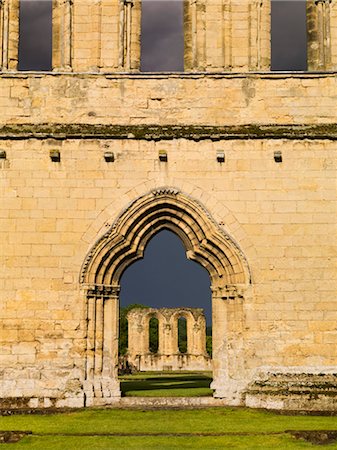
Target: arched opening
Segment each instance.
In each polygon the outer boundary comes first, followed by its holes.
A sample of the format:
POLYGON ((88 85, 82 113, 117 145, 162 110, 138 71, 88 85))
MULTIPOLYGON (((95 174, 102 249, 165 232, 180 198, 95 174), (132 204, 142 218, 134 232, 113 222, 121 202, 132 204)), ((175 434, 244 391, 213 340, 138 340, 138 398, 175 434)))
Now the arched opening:
MULTIPOLYGON (((83 264, 80 278, 87 300, 86 396, 88 405, 101 404, 116 396, 120 396, 120 386, 117 375, 118 337, 118 315, 121 284, 136 265, 141 264, 146 252, 161 234, 168 231, 174 233, 173 238, 180 239, 183 252, 191 264, 203 269, 211 283, 213 381, 211 387, 216 397, 238 397, 242 388, 245 367, 243 363, 243 347, 235 342, 241 337, 237 334, 244 325, 243 302, 251 280, 248 264, 237 243, 217 225, 207 210, 196 200, 174 188, 165 187, 150 192, 138 198, 111 223, 91 249, 83 264), (104 399, 96 399, 97 386, 101 386, 104 399), (235 317, 235 322, 229 323, 231 317, 235 317), (90 386, 95 387, 93 396, 90 386)), ((165 337, 178 336, 177 325, 177 314, 193 318, 188 338, 190 348, 188 357, 196 351, 206 356, 206 320, 200 308, 191 308, 185 304, 179 311, 163 308, 159 313, 149 306, 145 315, 141 307, 128 313, 129 327, 135 331, 129 337, 129 353, 132 346, 130 341, 148 349, 149 337, 142 331, 147 328, 144 317, 150 314, 159 318, 159 354, 166 356, 173 347, 177 350, 178 344, 165 337), (190 337, 203 335, 203 339, 190 339, 190 337)), ((144 279, 132 284, 137 286, 137 299, 133 295, 132 302, 138 301, 144 279)), ((151 282, 155 282, 156 278, 151 270, 151 282)), ((177 286, 178 277, 172 285, 177 286)), ((173 370, 168 366, 162 370, 173 370)), ((161 289, 160 294, 164 294, 165 289, 161 289)), ((175 298, 171 294, 170 301, 175 298)))
POLYGON ((149 321, 149 352, 153 354, 157 354, 158 353, 159 345, 159 322, 157 318, 155 317, 151 317, 149 321))
MULTIPOLYGON (((198 371, 199 379, 193 373, 185 374, 185 382, 191 386, 211 381, 211 359, 206 353, 206 327, 205 312, 208 320, 208 327, 211 331, 211 300, 210 281, 208 272, 198 264, 186 258, 186 250, 180 238, 171 231, 163 229, 147 243, 143 259, 137 261, 125 270, 121 278, 120 311, 129 310, 130 326, 130 343, 127 353, 128 364, 152 379, 143 395, 151 392, 157 396, 158 383, 162 383, 164 370, 170 389, 166 388, 167 394, 174 389, 177 395, 178 383, 181 388, 181 394, 187 395, 184 388, 182 371, 198 371), (188 328, 195 325, 197 329, 188 345, 188 328), (160 321, 155 314, 160 314, 160 321), (146 345, 141 344, 145 339, 146 345)), ((135 389, 135 381, 131 385, 132 377, 124 375, 120 377, 124 395, 134 395, 126 389, 135 389)), ((138 384, 144 386, 143 378, 138 384)))
POLYGON ((50 71, 52 68, 52 0, 20 0, 19 21, 19 52, 18 69, 24 71, 50 71))
POLYGON ((127 307, 132 304, 158 308, 165 307, 197 307, 204 308, 208 323, 211 323, 211 301, 210 280, 208 272, 196 262, 188 260, 186 256, 186 250, 180 238, 174 232, 163 229, 148 242, 142 259, 137 261, 126 269, 121 279, 120 307, 127 307))
POLYGON ((184 41, 183 18, 183 0, 177 0, 173 1, 169 0, 142 0, 142 7, 141 34, 141 71, 145 72, 180 71, 184 71, 184 41))
POLYGON ((187 321, 185 317, 179 317, 178 322, 178 349, 181 354, 187 353, 188 345, 187 338, 188 340, 187 333, 187 321))
POLYGON ((306 1, 300 0, 272 0, 271 5, 271 48, 272 52, 271 65, 272 70, 277 71, 303 71, 307 70, 307 34, 306 1))

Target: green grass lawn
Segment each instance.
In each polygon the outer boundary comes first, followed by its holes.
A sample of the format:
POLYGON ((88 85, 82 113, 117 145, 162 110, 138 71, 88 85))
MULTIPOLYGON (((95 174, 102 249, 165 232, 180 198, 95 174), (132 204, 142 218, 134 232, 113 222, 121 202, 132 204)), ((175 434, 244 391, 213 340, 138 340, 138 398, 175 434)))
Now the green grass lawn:
POLYGON ((124 376, 120 377, 122 396, 152 397, 191 397, 212 396, 213 391, 209 387, 212 380, 212 376, 211 372, 142 372, 137 374, 124 376))
MULTIPOLYGON (((1 447, 11 449, 23 448, 30 449, 82 449, 144 449, 148 448, 167 449, 193 448, 222 449, 232 448, 237 449, 313 449, 322 447, 293 437, 287 430, 337 430, 337 417, 279 415, 269 412, 237 408, 211 408, 213 409, 179 410, 127 410, 107 409, 97 410, 91 409, 74 412, 49 415, 21 415, 0 417, 0 430, 11 430, 32 431, 32 435, 24 437, 21 441, 15 444, 2 444, 1 447)), ((322 448, 337 449, 337 442, 322 448)))

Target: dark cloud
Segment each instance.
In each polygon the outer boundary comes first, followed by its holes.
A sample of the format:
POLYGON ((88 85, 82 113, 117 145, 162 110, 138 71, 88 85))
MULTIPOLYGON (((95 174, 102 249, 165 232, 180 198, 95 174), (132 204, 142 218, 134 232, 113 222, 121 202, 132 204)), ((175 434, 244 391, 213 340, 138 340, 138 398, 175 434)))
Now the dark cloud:
POLYGON ((52 49, 52 0, 20 0, 20 22, 19 55, 19 70, 42 70, 40 71, 50 70, 52 65, 51 57, 52 49))
POLYGON ((211 302, 210 279, 207 271, 194 261, 187 260, 185 250, 179 238, 169 231, 162 231, 151 240, 146 249, 144 259, 135 263, 127 269, 122 278, 121 287, 121 305, 125 306, 132 303, 140 303, 154 307, 204 307, 209 323, 211 319, 211 302))
POLYGON ((141 71, 183 71, 184 61, 183 11, 183 1, 177 0, 172 1, 166 0, 147 0, 142 2, 142 26, 141 49, 141 71))
POLYGON ((272 37, 272 70, 288 70, 295 71, 307 69, 306 38, 306 2, 303 0, 272 0, 272 15, 271 19, 272 37))
MULTIPOLYGON (((183 71, 184 38, 183 33, 183 0, 143 0, 142 7, 142 33, 141 44, 142 52, 141 71, 183 71)), ((272 70, 306 70, 306 35, 305 0, 272 0, 272 70)), ((50 70, 51 64, 52 29, 51 24, 52 0, 20 0, 20 25, 19 70, 50 70)))

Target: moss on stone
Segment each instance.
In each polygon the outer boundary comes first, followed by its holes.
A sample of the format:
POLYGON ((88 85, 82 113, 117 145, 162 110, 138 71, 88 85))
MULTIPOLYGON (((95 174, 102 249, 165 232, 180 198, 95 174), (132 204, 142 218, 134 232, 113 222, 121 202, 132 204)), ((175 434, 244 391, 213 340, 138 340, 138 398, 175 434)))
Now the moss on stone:
POLYGON ((183 138, 196 141, 207 140, 217 141, 221 140, 248 139, 320 139, 337 140, 337 124, 301 125, 277 125, 273 124, 259 125, 220 126, 168 125, 163 126, 155 125, 116 125, 94 124, 73 124, 47 123, 45 124, 13 124, 0 127, 0 139, 44 139, 51 138, 63 140, 68 139, 131 139, 153 141, 183 138))

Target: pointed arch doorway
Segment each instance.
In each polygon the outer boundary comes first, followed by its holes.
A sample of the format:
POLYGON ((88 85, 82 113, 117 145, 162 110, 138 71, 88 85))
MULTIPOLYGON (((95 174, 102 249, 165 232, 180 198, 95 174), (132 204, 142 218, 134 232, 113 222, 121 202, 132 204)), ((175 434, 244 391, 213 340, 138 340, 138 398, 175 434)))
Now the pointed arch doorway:
POLYGON ((182 240, 188 258, 197 262, 207 270, 211 279, 213 338, 213 382, 211 386, 216 397, 232 399, 231 403, 237 402, 244 375, 242 348, 238 343, 233 354, 230 343, 243 325, 243 304, 245 293, 250 283, 249 267, 243 253, 235 242, 221 230, 204 207, 196 200, 174 188, 162 188, 151 192, 135 200, 122 213, 107 232, 99 239, 88 254, 82 267, 80 280, 87 302, 87 337, 85 379, 84 387, 86 400, 86 405, 102 405, 115 402, 120 395, 117 369, 118 361, 118 328, 120 283, 121 277, 126 268, 135 261, 142 258, 148 241, 161 230, 170 230, 182 240), (230 317, 235 317, 235 326, 229 322, 230 317))

